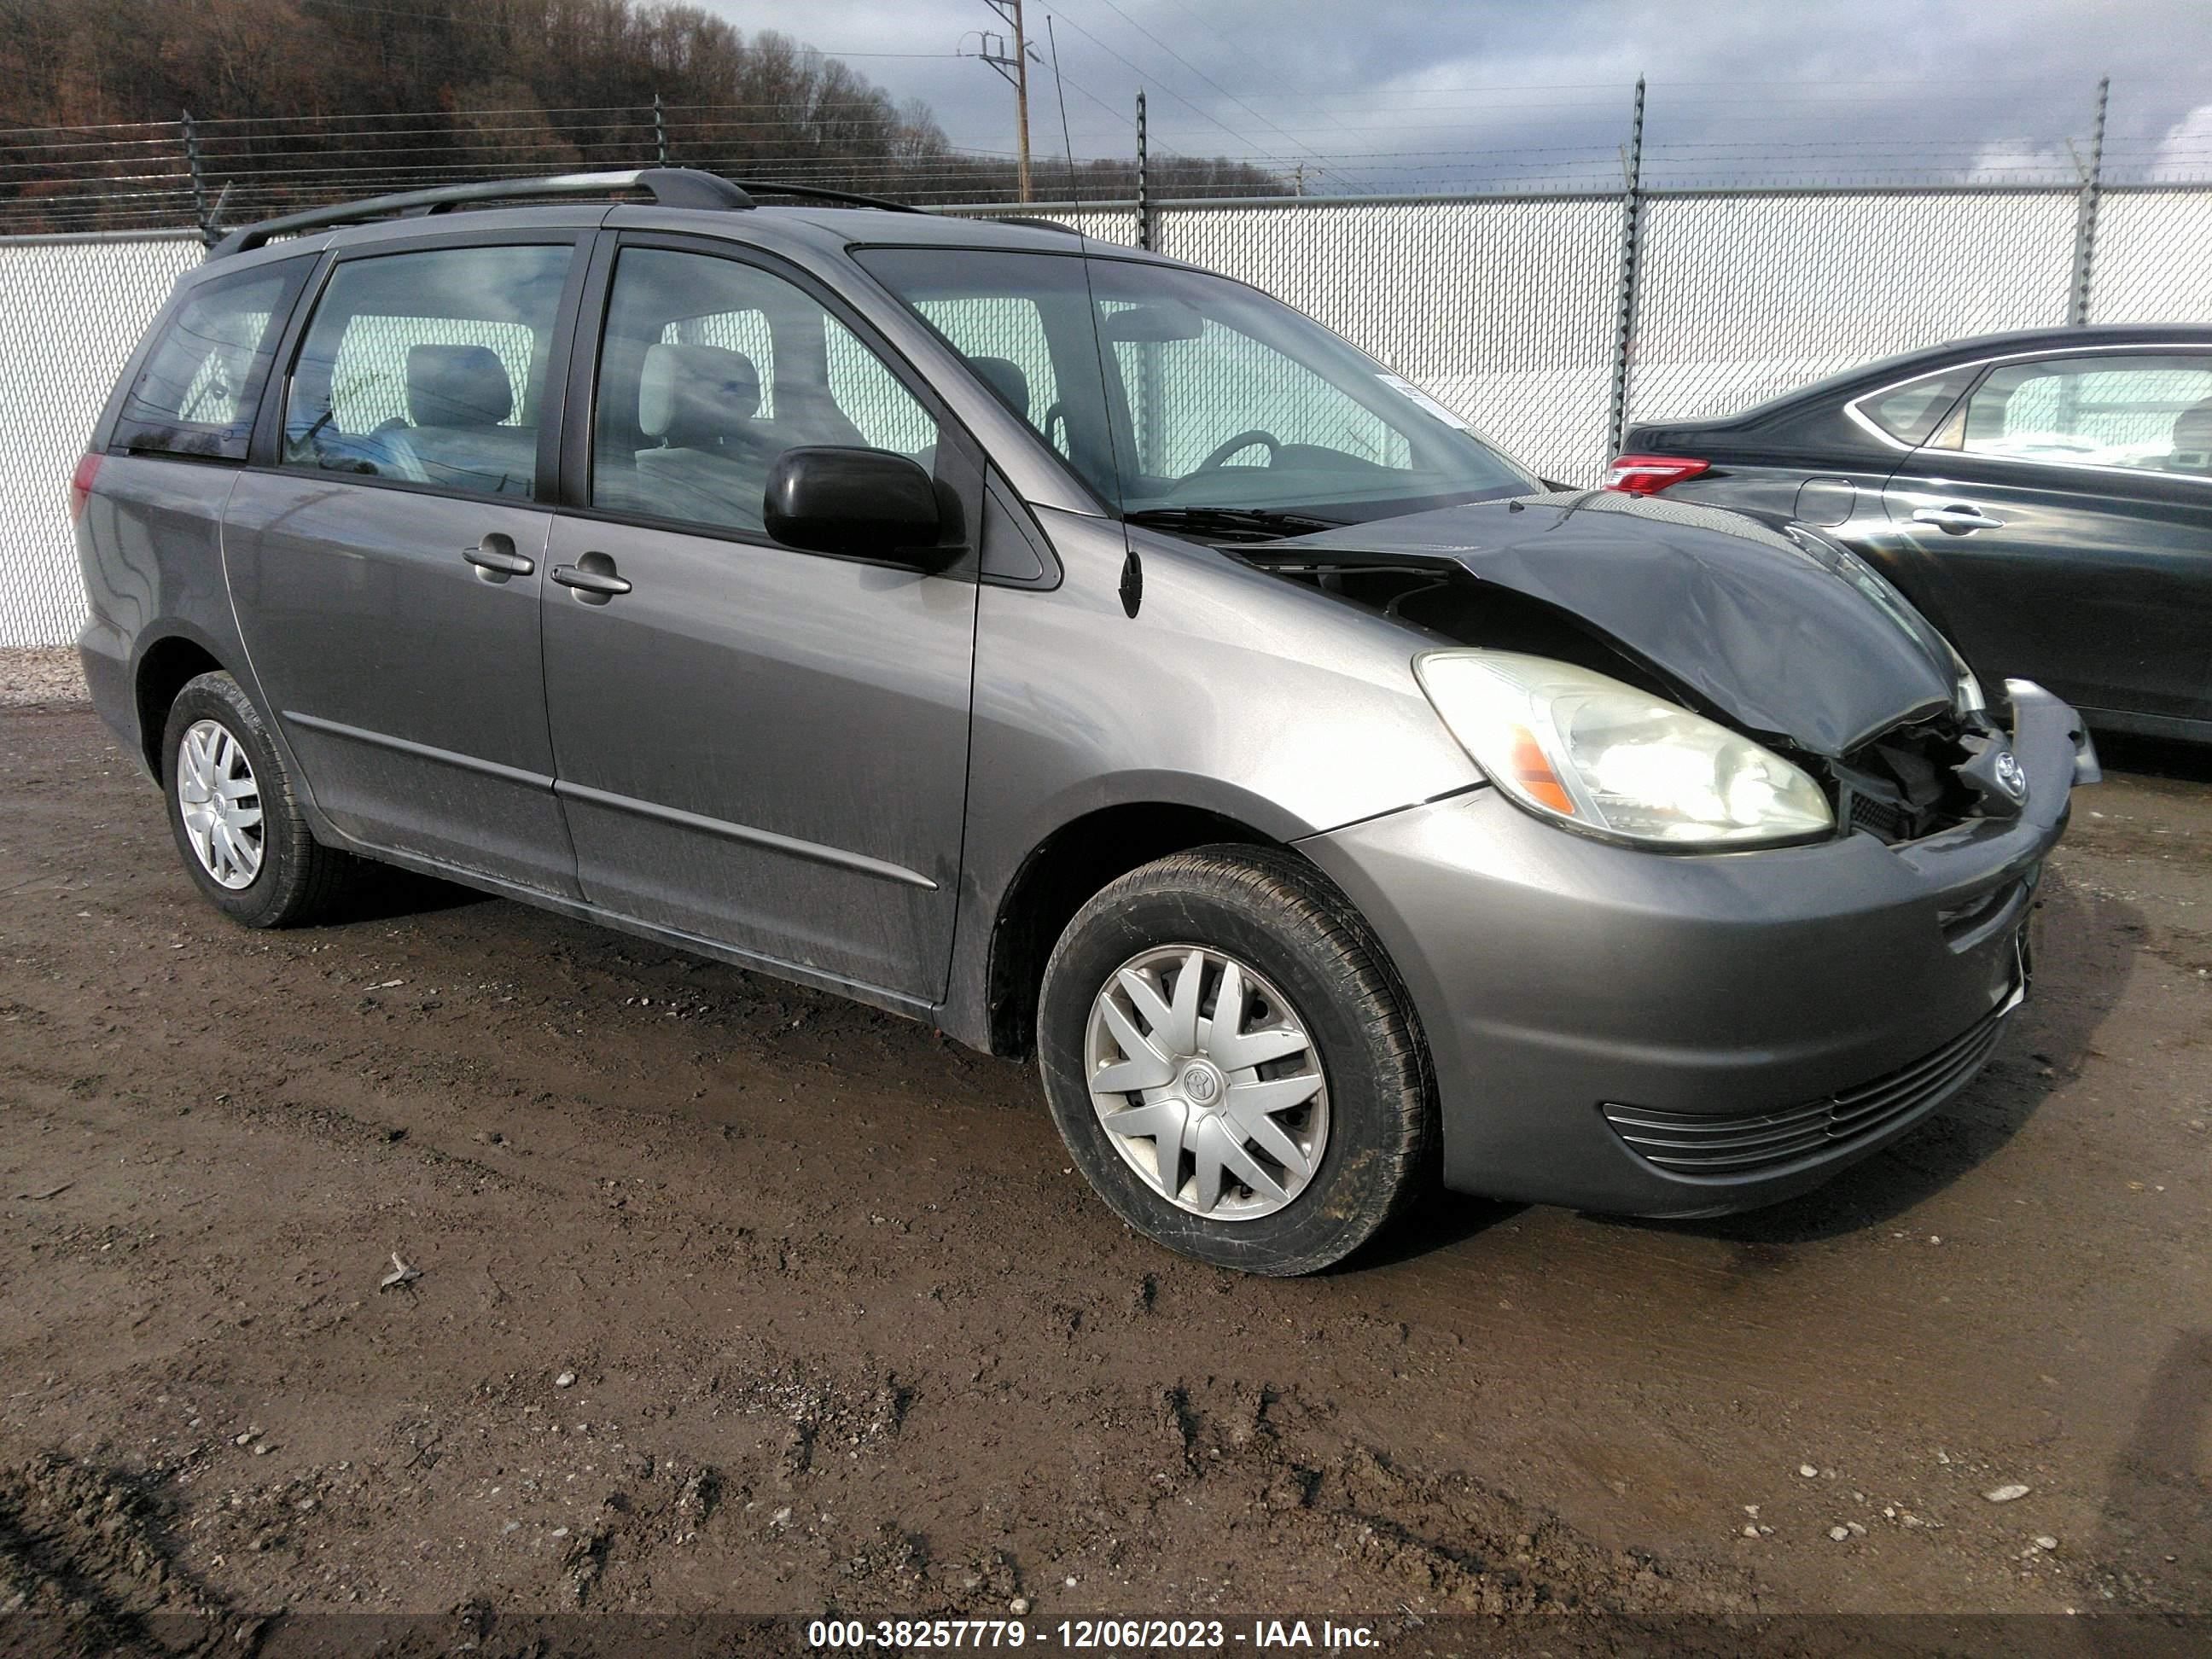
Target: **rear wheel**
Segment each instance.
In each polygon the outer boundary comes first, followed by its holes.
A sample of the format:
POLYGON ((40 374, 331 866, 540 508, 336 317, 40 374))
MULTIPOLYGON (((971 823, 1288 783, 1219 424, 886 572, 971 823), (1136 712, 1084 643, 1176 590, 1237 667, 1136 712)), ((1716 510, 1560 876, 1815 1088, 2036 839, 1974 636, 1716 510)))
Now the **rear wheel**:
POLYGON ((293 783, 253 702, 228 673, 212 672, 189 681, 170 708, 163 737, 164 787, 173 831, 187 872, 211 902, 241 925, 263 928, 306 925, 327 915, 350 885, 361 862, 315 841, 298 805, 293 783))
POLYGON ((1295 855, 1273 849, 1220 846, 1165 858, 1111 883, 1072 920, 1047 964, 1039 1018, 1040 1064, 1055 1121, 1079 1169, 1122 1220, 1169 1247, 1222 1266, 1282 1276, 1316 1271, 1339 1261, 1371 1237, 1425 1184, 1434 1151, 1434 1110, 1422 1042, 1408 1002, 1370 932, 1330 886, 1295 855))

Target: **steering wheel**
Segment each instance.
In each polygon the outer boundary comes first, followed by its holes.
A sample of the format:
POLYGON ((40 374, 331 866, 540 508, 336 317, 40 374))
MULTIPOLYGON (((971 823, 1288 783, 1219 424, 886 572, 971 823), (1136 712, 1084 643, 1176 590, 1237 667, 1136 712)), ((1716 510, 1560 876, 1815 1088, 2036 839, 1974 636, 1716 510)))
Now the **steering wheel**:
POLYGON ((1279 441, 1264 430, 1255 428, 1242 432, 1215 447, 1200 464, 1194 471, 1200 472, 1218 469, 1237 453, 1255 445, 1264 446, 1268 453, 1267 465, 1273 467, 1283 447, 1279 441))

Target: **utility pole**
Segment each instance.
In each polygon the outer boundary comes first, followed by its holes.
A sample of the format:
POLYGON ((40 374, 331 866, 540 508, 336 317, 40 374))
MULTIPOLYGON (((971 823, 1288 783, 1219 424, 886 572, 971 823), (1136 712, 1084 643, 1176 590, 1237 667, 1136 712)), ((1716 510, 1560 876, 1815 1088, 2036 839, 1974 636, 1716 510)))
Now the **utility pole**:
POLYGON ((1018 199, 1024 204, 1032 200, 1026 66, 1029 55, 1023 15, 1023 0, 985 0, 1010 26, 1013 33, 1011 54, 1004 51, 1003 36, 983 36, 981 58, 1015 87, 1017 99, 1018 199), (994 39, 1002 42, 1000 50, 994 52, 991 43, 994 39))

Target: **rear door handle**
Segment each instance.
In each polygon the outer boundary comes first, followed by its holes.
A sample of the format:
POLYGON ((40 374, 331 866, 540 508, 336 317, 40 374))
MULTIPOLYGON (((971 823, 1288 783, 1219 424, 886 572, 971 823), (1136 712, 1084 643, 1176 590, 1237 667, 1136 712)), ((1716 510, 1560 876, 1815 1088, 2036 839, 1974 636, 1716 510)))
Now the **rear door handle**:
POLYGON ((579 597, 603 603, 607 599, 631 592, 631 583, 613 573, 612 562, 601 554, 586 554, 582 558, 595 562, 599 568, 582 563, 555 566, 550 575, 555 582, 578 591, 579 597))
POLYGON ((516 551, 512 538, 498 532, 486 534, 477 544, 462 550, 464 558, 495 581, 507 576, 532 574, 536 569, 534 560, 516 551))
POLYGON ((1911 514, 1912 522, 1934 526, 1953 534, 1965 534, 1977 530, 2002 527, 2005 521, 1989 514, 1971 503, 1952 503, 1942 506, 1916 508, 1911 514))

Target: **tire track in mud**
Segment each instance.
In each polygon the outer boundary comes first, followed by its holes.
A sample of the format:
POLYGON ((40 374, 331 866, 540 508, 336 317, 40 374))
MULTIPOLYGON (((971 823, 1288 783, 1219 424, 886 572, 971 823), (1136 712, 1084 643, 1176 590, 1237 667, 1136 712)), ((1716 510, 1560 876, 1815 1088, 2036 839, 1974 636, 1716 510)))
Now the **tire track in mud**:
MULTIPOLYGON (((1894 1153, 1788 1214, 1667 1230, 1449 1201, 1353 1271, 1289 1285, 1243 1280, 1170 1257, 1125 1233, 1069 1175, 1029 1069, 965 1053, 894 1018, 493 902, 448 902, 275 939, 231 933, 202 913, 173 860, 152 792, 82 757, 101 742, 82 714, 0 720, 0 757, 31 787, 8 854, 38 873, 0 924, 0 1373, 24 1379, 0 1419, 0 1465, 21 1470, 57 1448, 169 1504, 173 1571, 232 1605, 552 1611, 731 1607, 978 1610, 1023 1594, 1050 1611, 1327 1606, 1709 1611, 1867 1602, 2046 1609, 2084 1592, 2064 1554, 2022 1577, 2021 1527, 2097 1537, 2106 1467, 2173 1319, 2209 1299, 2180 1176, 2203 1146, 2173 1104, 2191 1083, 2193 988, 2124 931, 2166 924, 2083 886, 2037 1003, 1973 1093, 1894 1153), (1828 1527, 1905 1499, 1943 1527, 1831 1544, 1828 1527), (2037 1487, 2033 1520, 1982 1504, 1977 1487, 2021 1474, 2037 1487), (405 1290, 374 1290, 393 1248, 425 1273, 405 1290), (1744 1540, 1745 1502, 1778 1533, 1744 1540), (258 1423, 266 1456, 230 1437, 258 1423)), ((2175 1546, 2148 1523, 2106 1551, 2161 1606, 2194 1604, 2160 1575, 2175 1546)))

